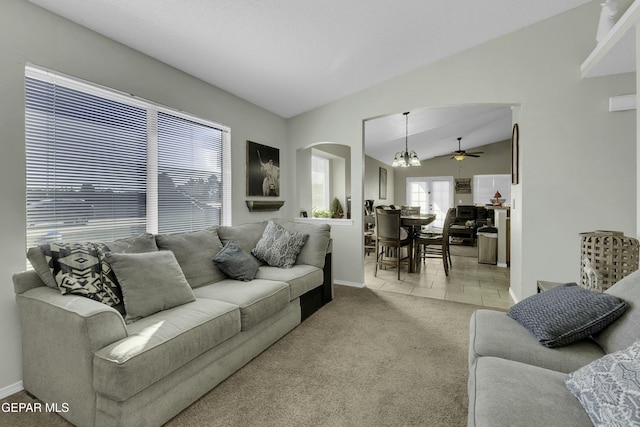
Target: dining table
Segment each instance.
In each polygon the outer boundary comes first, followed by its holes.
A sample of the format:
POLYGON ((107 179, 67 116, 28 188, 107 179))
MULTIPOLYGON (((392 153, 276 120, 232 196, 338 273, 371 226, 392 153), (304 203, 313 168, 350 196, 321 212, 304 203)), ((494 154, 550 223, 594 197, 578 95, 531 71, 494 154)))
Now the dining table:
POLYGON ((415 270, 415 256, 413 248, 413 238, 415 234, 416 229, 429 224, 433 222, 436 218, 435 214, 415 214, 411 215, 401 215, 401 226, 409 228, 409 232, 412 243, 410 247, 410 256, 409 273, 413 273, 415 270))

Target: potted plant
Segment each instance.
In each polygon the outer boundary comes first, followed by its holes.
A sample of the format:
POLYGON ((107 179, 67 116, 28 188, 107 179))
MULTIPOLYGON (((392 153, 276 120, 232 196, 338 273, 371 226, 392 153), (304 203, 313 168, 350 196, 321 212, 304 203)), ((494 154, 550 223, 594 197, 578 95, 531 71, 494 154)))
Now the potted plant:
POLYGON ((342 218, 344 215, 344 211, 342 206, 338 198, 336 197, 335 196, 332 202, 331 207, 332 218, 342 218))

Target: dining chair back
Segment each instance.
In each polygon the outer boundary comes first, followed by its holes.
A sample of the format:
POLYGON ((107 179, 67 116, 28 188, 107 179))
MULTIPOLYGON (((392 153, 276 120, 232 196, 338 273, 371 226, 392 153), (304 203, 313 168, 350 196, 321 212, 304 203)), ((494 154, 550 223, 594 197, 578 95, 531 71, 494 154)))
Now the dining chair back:
POLYGON ((401 216, 407 216, 420 215, 420 206, 416 206, 402 205, 401 208, 401 216))
POLYGON ((381 207, 375 208, 376 224, 376 260, 374 276, 377 276, 378 268, 387 265, 396 265, 398 280, 400 279, 400 267, 401 263, 405 263, 409 265, 412 253, 412 236, 404 236, 405 232, 401 234, 401 210, 381 207), (404 247, 408 248, 406 257, 403 256, 402 251, 404 247))
POLYGON ((443 261, 443 265, 446 277, 449 271, 452 266, 449 242, 449 233, 451 224, 455 216, 455 208, 449 208, 444 220, 442 232, 438 234, 428 233, 420 233, 415 236, 414 240, 415 254, 414 258, 417 265, 419 260, 423 260, 427 258, 441 258, 443 261))

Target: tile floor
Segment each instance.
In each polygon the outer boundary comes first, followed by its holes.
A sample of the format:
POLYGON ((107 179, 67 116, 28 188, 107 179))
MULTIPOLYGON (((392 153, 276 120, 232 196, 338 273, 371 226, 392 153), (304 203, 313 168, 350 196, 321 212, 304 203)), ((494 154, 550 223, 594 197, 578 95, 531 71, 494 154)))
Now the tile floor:
POLYGON ((453 255, 452 260, 453 267, 449 271, 449 277, 445 275, 441 259, 428 259, 421 262, 421 268, 416 273, 408 273, 406 266, 401 266, 401 277, 398 281, 396 269, 388 266, 386 270, 379 269, 376 277, 374 277, 375 257, 371 254, 365 257, 365 286, 370 288, 413 295, 423 297, 441 299, 496 308, 507 309, 514 303, 509 294, 509 269, 478 263, 477 257, 453 255))

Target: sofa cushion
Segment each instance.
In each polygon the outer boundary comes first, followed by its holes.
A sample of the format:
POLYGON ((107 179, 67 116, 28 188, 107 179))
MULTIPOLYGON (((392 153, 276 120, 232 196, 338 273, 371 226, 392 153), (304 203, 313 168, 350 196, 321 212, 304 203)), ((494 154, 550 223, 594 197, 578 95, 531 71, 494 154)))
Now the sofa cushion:
POLYGON ((608 289, 605 293, 611 295, 624 299, 628 304, 629 308, 615 323, 594 336, 595 341, 604 349, 606 353, 611 353, 622 350, 628 347, 638 339, 638 332, 640 329, 640 269, 625 277, 608 289))
POLYGON ((640 426, 640 342, 636 342, 626 349, 605 356, 567 375, 565 379, 566 386, 579 401, 590 418, 594 426, 598 427, 613 426, 640 426))
POLYGON ((254 257, 250 255, 241 248, 232 240, 225 242, 223 248, 214 256, 213 261, 220 270, 230 278, 235 280, 248 281, 252 280, 255 276, 259 266, 254 257))
POLYGON ((283 268, 290 268, 295 264, 297 256, 310 235, 293 231, 289 231, 270 220, 265 229, 261 238, 251 252, 255 256, 261 260, 272 266, 283 268))
POLYGON ((331 227, 327 224, 318 224, 298 223, 279 218, 274 218, 271 220, 289 230, 309 234, 309 238, 301 250, 296 260, 296 264, 303 264, 312 265, 320 268, 324 268, 325 258, 331 237, 331 227))
POLYGON ((128 254, 106 253, 106 258, 112 266, 122 290, 126 314, 125 321, 129 323, 157 312, 190 302, 195 299, 193 292, 190 287, 172 252, 167 251, 152 252, 135 254, 128 254))
POLYGON ((198 299, 192 302, 164 311, 156 313, 127 326, 129 336, 96 352, 94 356, 94 387, 97 392, 117 401, 121 402, 133 396, 207 351, 240 332, 240 313, 237 306, 219 301, 204 299, 198 299))
POLYGON ((289 288, 286 283, 279 281, 256 279, 249 282, 242 282, 227 279, 194 289, 195 294, 197 298, 205 298, 219 300, 239 306, 241 315, 242 330, 247 330, 286 306, 289 302, 289 288))
POLYGON ((519 322, 533 334, 541 344, 547 347, 560 347, 587 337, 598 332, 606 327, 624 313, 628 306, 625 301, 612 295, 589 290, 579 287, 574 283, 556 287, 547 291, 526 298, 510 308, 508 316, 519 322))
POLYGON ((111 252, 118 253, 140 253, 157 251, 158 249, 154 235, 149 233, 144 233, 135 237, 120 239, 109 242, 104 242, 111 252))
POLYGON ((260 266, 256 274, 256 278, 260 279, 275 280, 283 281, 289 284, 290 290, 290 300, 293 300, 310 290, 322 285, 324 278, 324 273, 320 268, 309 265, 295 265, 289 269, 283 269, 276 267, 266 266, 260 266))
POLYGON ((582 407, 565 386, 564 379, 566 374, 518 362, 492 357, 480 357, 469 372, 468 392, 469 396, 468 427, 538 427, 542 426, 565 427, 582 427, 591 425, 589 419, 582 407))
POLYGON ((518 322, 499 311, 482 309, 474 311, 470 323, 469 362, 471 366, 481 356, 493 356, 529 364, 566 373, 573 371, 603 356, 603 350, 592 340, 586 339, 561 347, 553 349, 540 345, 534 336, 518 322))
POLYGON ((266 226, 267 222, 263 220, 263 222, 244 224, 235 226, 221 226, 217 227, 217 233, 223 244, 231 240, 235 241, 238 246, 242 248, 245 252, 250 253, 257 243, 261 238, 266 226))
POLYGON ((227 278, 211 260, 222 248, 222 244, 215 229, 192 232, 170 234, 160 234, 156 236, 156 241, 159 249, 168 250, 173 252, 187 280, 191 286, 193 288, 227 278))

